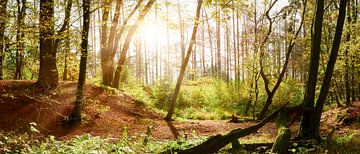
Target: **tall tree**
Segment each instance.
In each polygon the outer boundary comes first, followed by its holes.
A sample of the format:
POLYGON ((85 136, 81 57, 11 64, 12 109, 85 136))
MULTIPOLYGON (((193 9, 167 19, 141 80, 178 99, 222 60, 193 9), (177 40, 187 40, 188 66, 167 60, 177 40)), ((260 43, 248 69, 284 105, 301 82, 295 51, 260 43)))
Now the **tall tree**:
POLYGON ((220 31, 221 27, 220 26, 220 6, 219 2, 217 2, 216 7, 216 41, 217 57, 217 63, 216 72, 218 75, 219 78, 221 74, 221 45, 220 33, 221 35, 220 31))
POLYGON ((315 106, 314 105, 317 71, 318 66, 319 68, 319 59, 321 48, 320 49, 321 41, 321 33, 323 16, 324 10, 324 0, 317 0, 317 9, 315 17, 314 26, 314 32, 312 40, 311 57, 310 62, 309 75, 308 73, 309 78, 305 90, 304 105, 311 110, 303 113, 301 122, 298 137, 304 139, 320 139, 320 133, 319 131, 321 114, 330 86, 332 75, 336 61, 340 45, 343 28, 346 12, 346 4, 348 0, 340 0, 340 5, 335 34, 329 59, 327 65, 325 74, 324 79, 321 86, 320 93, 315 106))
POLYGON ((54 37, 53 39, 54 33, 54 1, 52 0, 40 0, 40 7, 39 26, 40 32, 40 61, 39 74, 37 84, 38 85, 43 88, 53 88, 58 86, 58 72, 56 64, 56 50, 54 50, 54 37))
POLYGON ((197 29, 199 24, 199 19, 201 7, 203 1, 202 0, 198 0, 195 19, 190 42, 187 50, 186 55, 181 67, 180 74, 179 74, 175 89, 173 94, 172 97, 169 108, 167 116, 166 115, 165 120, 170 121, 172 120, 172 116, 174 112, 176 102, 180 89, 185 73, 191 54, 194 43, 195 45, 197 29))
MULTIPOLYGON (((264 84, 265 90, 267 94, 267 98, 265 104, 258 117, 259 120, 263 119, 266 115, 266 113, 269 107, 272 103, 272 100, 279 87, 282 82, 286 72, 290 59, 291 54, 296 43, 296 40, 299 35, 301 31, 303 22, 304 22, 304 18, 302 19, 300 24, 295 34, 291 34, 295 37, 291 37, 289 41, 287 42, 286 40, 288 46, 286 48, 285 61, 282 67, 278 78, 273 88, 271 89, 269 85, 270 84, 270 80, 265 73, 263 64, 264 58, 263 51, 265 51, 264 46, 267 40, 266 40, 270 35, 272 30, 273 19, 270 18, 269 13, 271 6, 266 13, 266 16, 269 21, 268 33, 267 34, 261 45, 260 62, 260 74, 264 82, 264 84)), ((302 12, 303 17, 306 11, 306 5, 307 1, 305 0, 304 3, 304 8, 302 12)), ((275 0, 272 4, 273 7, 274 5, 276 1, 275 0)))
POLYGON ((85 82, 86 74, 86 69, 88 53, 88 39, 90 20, 90 4, 91 0, 83 0, 83 5, 82 3, 83 11, 83 25, 82 32, 81 51, 80 68, 79 73, 77 90, 75 102, 75 106, 74 111, 70 118, 71 120, 76 121, 81 121, 81 107, 85 82))
MULTIPOLYGON (((316 8, 315 19, 313 23, 313 32, 311 40, 311 44, 310 59, 308 76, 307 85, 306 83, 304 98, 303 103, 306 107, 311 108, 314 106, 315 97, 315 93, 317 80, 319 64, 321 49, 322 24, 323 20, 324 10, 324 0, 317 0, 316 4, 316 8)), ((315 134, 314 129, 310 128, 312 127, 310 121, 312 121, 313 116, 313 112, 304 112, 302 119, 301 125, 300 126, 299 137, 304 138, 313 138, 315 134), (309 121, 310 122, 305 122, 305 121, 309 121)))
POLYGON ((7 4, 8 0, 0 0, 0 80, 4 79, 3 78, 3 62, 4 58, 5 38, 5 32, 6 26, 5 26, 7 19, 6 21, 7 15, 7 4))
POLYGON ((112 86, 115 88, 119 88, 120 80, 120 75, 123 69, 126 59, 127 52, 130 46, 130 43, 135 32, 142 22, 144 18, 148 12, 151 8, 155 1, 156 0, 149 0, 142 11, 141 11, 139 16, 135 22, 134 25, 132 25, 128 32, 127 36, 126 36, 124 44, 120 54, 120 59, 118 60, 118 64, 116 70, 114 78, 114 81, 112 86))
POLYGON ((24 50, 24 39, 23 41, 24 33, 24 20, 26 13, 26 0, 17 0, 17 25, 16 44, 16 61, 15 74, 14 79, 21 79, 22 77, 22 70, 24 50))
POLYGON ((122 0, 117 0, 116 3, 114 17, 112 20, 111 24, 110 31, 108 31, 108 22, 109 15, 111 8, 111 4, 112 0, 107 0, 109 1, 105 1, 105 6, 103 14, 101 36, 101 63, 103 82, 104 85, 110 86, 113 78, 114 63, 113 61, 114 57, 111 56, 113 52, 116 53, 113 49, 114 41, 120 15, 120 9, 122 4, 122 0))

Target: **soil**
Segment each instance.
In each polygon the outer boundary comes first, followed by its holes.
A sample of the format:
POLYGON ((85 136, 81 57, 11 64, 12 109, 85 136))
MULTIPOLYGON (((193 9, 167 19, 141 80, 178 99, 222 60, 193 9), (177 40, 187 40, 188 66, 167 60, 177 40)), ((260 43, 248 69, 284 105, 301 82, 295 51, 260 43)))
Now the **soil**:
MULTIPOLYGON (((47 91, 40 91, 33 86, 34 81, 20 81, 6 80, 0 82, 0 131, 20 133, 30 132, 30 123, 35 122, 41 136, 53 135, 59 139, 68 139, 77 135, 88 134, 95 136, 118 138, 122 136, 124 129, 128 131, 129 136, 139 136, 147 132, 148 127, 152 128, 151 135, 155 140, 174 139, 180 136, 190 138, 197 136, 209 136, 227 132, 237 128, 244 128, 255 124, 255 122, 230 123, 229 120, 192 120, 167 122, 163 120, 163 116, 153 111, 147 106, 123 93, 89 84, 85 85, 83 105, 83 120, 81 124, 73 125, 67 123, 66 120, 73 110, 76 90, 77 85, 76 82, 60 82, 58 89, 47 91)), ((256 133, 245 138, 256 138, 262 136, 266 136, 270 141, 275 139, 277 131, 274 123, 268 123, 256 133)), ((298 123, 296 123, 291 127, 294 137, 298 127, 298 123)), ((322 132, 326 133, 329 132, 329 128, 325 127, 322 132)))

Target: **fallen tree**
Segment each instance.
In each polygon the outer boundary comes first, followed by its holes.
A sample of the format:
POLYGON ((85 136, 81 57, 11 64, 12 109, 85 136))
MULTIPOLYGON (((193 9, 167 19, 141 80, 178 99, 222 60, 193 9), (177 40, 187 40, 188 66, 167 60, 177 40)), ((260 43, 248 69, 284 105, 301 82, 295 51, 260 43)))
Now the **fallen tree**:
POLYGON ((285 104, 261 121, 258 123, 252 126, 243 129, 241 128, 235 129, 224 135, 220 135, 220 134, 213 136, 212 136, 206 141, 199 145, 183 150, 177 152, 180 154, 188 154, 209 153, 214 153, 216 152, 228 144, 232 142, 237 140, 238 138, 246 136, 251 134, 255 132, 262 127, 268 122, 277 116, 278 114, 288 103, 285 103, 285 104))

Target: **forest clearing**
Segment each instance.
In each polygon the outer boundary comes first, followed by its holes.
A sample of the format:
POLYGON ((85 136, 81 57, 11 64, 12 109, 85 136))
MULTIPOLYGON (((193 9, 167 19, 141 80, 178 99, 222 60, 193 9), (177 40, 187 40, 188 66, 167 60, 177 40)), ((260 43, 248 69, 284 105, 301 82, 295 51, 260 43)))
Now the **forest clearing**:
POLYGON ((181 154, 224 153, 360 153, 360 56, 360 25, 358 20, 360 8, 359 0, 179 0, 175 1, 161 0, 0 0, 0 153, 177 153, 181 154))

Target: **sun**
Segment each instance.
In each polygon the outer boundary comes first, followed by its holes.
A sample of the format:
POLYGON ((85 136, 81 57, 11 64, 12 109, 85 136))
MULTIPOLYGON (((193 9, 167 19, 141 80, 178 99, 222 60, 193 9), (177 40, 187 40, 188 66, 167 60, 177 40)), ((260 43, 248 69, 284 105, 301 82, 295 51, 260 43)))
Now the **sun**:
POLYGON ((159 23, 155 23, 145 22, 141 25, 139 32, 140 36, 149 44, 153 44, 153 45, 157 44, 157 45, 161 46, 166 44, 166 27, 159 23))

